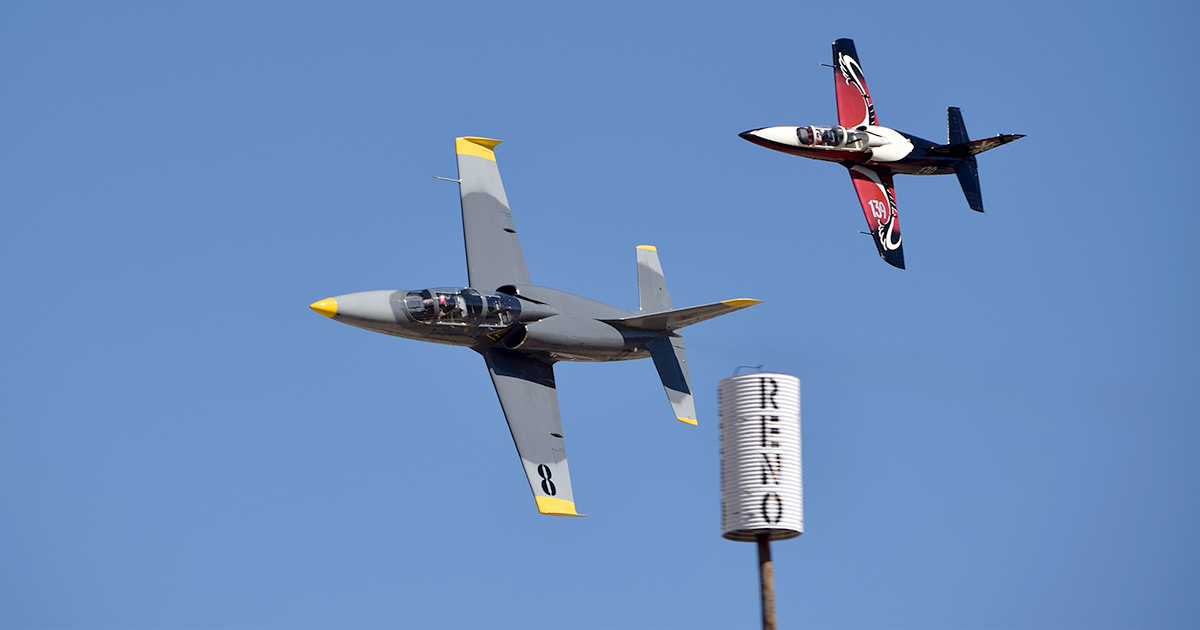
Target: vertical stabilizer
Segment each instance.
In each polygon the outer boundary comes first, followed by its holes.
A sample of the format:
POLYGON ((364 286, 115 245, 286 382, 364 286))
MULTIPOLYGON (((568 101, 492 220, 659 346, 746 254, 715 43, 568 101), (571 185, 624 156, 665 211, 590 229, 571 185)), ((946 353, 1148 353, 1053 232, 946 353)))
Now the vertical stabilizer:
POLYGON ((639 310, 644 313, 651 313, 671 310, 673 306, 666 284, 655 246, 641 244, 637 249, 637 265, 639 297, 639 310))
POLYGON ((691 390, 686 358, 684 340, 682 336, 659 336, 647 345, 677 420, 693 425, 697 424, 694 400, 691 390))

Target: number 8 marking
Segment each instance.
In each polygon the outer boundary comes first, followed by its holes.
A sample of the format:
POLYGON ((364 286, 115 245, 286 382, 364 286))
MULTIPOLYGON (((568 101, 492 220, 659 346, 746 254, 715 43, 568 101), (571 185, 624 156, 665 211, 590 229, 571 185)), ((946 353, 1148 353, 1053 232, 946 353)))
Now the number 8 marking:
POLYGON ((542 480, 541 482, 541 486, 543 490, 548 496, 556 496, 556 488, 553 482, 551 481, 552 475, 551 469, 545 464, 539 465, 537 470, 542 480))

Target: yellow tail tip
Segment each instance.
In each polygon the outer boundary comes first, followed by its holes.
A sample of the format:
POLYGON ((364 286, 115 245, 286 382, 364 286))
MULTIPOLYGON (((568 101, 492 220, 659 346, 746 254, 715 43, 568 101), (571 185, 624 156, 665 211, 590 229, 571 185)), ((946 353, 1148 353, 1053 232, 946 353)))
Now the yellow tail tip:
POLYGON ((744 308, 758 304, 762 302, 761 300, 746 298, 735 299, 722 301, 722 304, 735 308, 744 308))
POLYGON ((690 425, 697 426, 699 422, 695 419, 681 417, 677 417, 678 420, 685 423, 690 425))
POLYGON ((640 245, 636 247, 639 249, 651 251, 657 251, 655 246, 651 245, 640 245))
POLYGON ((331 298, 328 298, 314 303, 310 305, 310 309, 318 313, 327 317, 332 318, 337 314, 337 303, 335 299, 331 298))

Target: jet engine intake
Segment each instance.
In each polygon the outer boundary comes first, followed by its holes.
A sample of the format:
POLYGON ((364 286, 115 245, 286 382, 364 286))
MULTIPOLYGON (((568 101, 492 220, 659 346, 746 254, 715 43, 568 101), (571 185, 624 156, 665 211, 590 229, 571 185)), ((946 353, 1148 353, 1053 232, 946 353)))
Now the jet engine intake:
POLYGON ((526 340, 528 336, 526 325, 518 324, 511 329, 501 338, 500 343, 506 348, 511 349, 515 349, 521 346, 526 340))

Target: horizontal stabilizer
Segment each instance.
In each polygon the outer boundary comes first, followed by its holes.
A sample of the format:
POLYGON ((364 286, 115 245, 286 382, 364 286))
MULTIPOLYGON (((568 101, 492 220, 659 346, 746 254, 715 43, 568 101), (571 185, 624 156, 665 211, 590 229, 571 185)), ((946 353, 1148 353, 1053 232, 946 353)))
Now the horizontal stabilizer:
POLYGON ((647 345, 675 415, 677 419, 685 423, 695 425, 697 424, 694 399, 690 386, 690 379, 687 367, 684 339, 679 336, 670 337, 659 336, 647 345))
POLYGON ((958 180, 971 209, 978 212, 984 212, 976 160, 973 156, 959 162, 955 169, 958 180))
POLYGON ((633 330, 661 333, 666 333, 760 303, 762 300, 740 298, 704 305, 623 318, 601 320, 606 323, 633 330))

